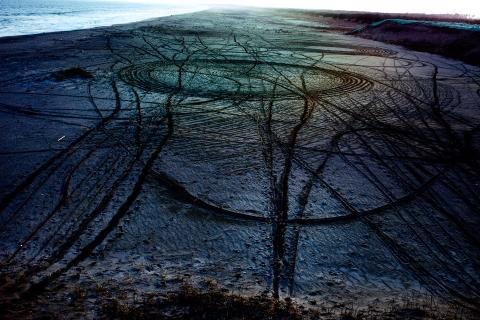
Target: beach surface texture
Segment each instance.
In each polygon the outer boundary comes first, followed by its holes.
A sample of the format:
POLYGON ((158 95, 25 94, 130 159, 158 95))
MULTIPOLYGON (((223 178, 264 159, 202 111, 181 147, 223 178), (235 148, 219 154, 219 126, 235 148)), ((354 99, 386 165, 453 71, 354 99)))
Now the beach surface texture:
POLYGON ((459 61, 345 34, 359 26, 299 10, 214 9, 125 25, 0 39, 0 306, 5 318, 38 316, 102 318, 108 311, 119 317, 145 303, 167 318, 199 311, 187 303, 202 301, 203 308, 227 295, 248 312, 255 308, 239 298, 257 297, 277 310, 280 302, 304 308, 299 317, 337 318, 346 313, 401 319, 408 313, 420 317, 432 313, 474 319, 480 307, 480 164, 480 68, 459 61), (194 300, 193 295, 213 291, 216 299, 194 300), (171 298, 178 294, 191 300, 171 298))

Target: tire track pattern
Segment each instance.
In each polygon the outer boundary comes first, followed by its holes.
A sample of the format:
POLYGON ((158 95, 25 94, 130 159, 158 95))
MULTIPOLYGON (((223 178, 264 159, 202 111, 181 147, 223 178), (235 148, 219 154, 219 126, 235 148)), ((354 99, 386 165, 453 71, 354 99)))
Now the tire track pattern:
MULTIPOLYGON (((344 44, 316 43, 317 31, 299 33, 295 36, 244 30, 246 26, 230 25, 222 32, 199 28, 172 31, 166 27, 152 27, 106 33, 105 47, 110 63, 103 75, 86 83, 88 95, 81 97, 90 113, 87 119, 96 123, 17 184, 0 201, 0 233, 2 272, 20 274, 15 289, 28 296, 34 295, 92 255, 119 225, 141 193, 145 179, 150 176, 184 201, 215 214, 241 221, 248 220, 271 226, 271 272, 269 284, 273 296, 294 295, 301 287, 296 280, 304 277, 297 273, 303 237, 319 227, 362 224, 395 259, 397 263, 429 291, 474 309, 479 307, 480 291, 480 238, 475 230, 480 224, 478 119, 466 115, 461 99, 466 93, 454 81, 467 81, 471 87, 479 88, 478 76, 453 65, 441 65, 415 57, 404 57, 391 50, 344 44), (226 184, 233 194, 242 194, 242 200, 226 194, 226 184), (47 189, 51 193, 47 202, 42 195, 47 189)), ((61 120, 73 116, 68 112, 54 112, 0 102, 0 111, 25 117, 61 120)))

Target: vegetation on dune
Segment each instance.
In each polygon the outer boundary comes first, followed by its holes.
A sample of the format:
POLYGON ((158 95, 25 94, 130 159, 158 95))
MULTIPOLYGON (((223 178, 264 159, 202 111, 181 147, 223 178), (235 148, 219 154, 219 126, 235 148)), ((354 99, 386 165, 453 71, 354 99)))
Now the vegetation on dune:
POLYGON ((229 293, 228 290, 212 286, 206 291, 202 291, 186 283, 178 293, 174 293, 163 296, 153 296, 136 305, 127 305, 115 300, 110 301, 104 305, 104 317, 111 319, 221 319, 290 319, 319 318, 318 312, 300 307, 289 299, 279 300, 274 299, 267 295, 247 297, 229 293))
MULTIPOLYGON (((334 18, 364 24, 369 24, 378 21, 388 19, 404 19, 417 20, 440 21, 452 22, 471 23, 480 23, 480 20, 471 18, 467 15, 457 14, 431 14, 409 13, 389 13, 367 12, 331 11, 317 13, 324 17, 334 18)), ((311 15, 316 11, 312 11, 311 15)))
POLYGON ((369 27, 353 34, 366 38, 384 42, 403 46, 418 51, 422 51, 441 55, 460 60, 473 65, 480 65, 480 32, 443 27, 430 26, 419 24, 398 24, 389 20, 375 27, 369 27))

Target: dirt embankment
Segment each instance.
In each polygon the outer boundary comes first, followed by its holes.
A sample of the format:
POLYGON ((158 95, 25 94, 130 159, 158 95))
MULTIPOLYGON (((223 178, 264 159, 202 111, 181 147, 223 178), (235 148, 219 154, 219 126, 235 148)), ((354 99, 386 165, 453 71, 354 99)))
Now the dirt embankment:
POLYGON ((435 14, 413 13, 393 13, 371 12, 361 12, 339 11, 328 11, 320 13, 323 17, 327 17, 349 21, 361 24, 368 24, 387 19, 403 19, 412 20, 435 21, 459 23, 469 23, 476 24, 480 23, 479 19, 473 19, 466 15, 458 14, 435 14))
POLYGON ((442 55, 451 58, 457 59, 473 65, 480 65, 480 32, 471 30, 465 30, 446 27, 434 26, 418 23, 401 24, 387 20, 382 23, 366 27, 358 31, 354 31, 352 34, 365 38, 403 46, 418 51, 422 51, 442 55))

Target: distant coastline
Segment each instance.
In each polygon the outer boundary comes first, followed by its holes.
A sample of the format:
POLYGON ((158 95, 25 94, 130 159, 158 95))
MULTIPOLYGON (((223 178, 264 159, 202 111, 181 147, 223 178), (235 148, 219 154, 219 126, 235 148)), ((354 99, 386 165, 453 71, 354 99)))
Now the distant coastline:
POLYGON ((39 1, 27 0, 19 2, 12 0, 3 0, 0 4, 0 37, 5 37, 40 34, 54 32, 79 30, 137 22, 167 16, 194 12, 206 9, 202 7, 192 7, 161 4, 138 4, 118 2, 92 1, 85 2, 52 0, 43 0, 39 1))

